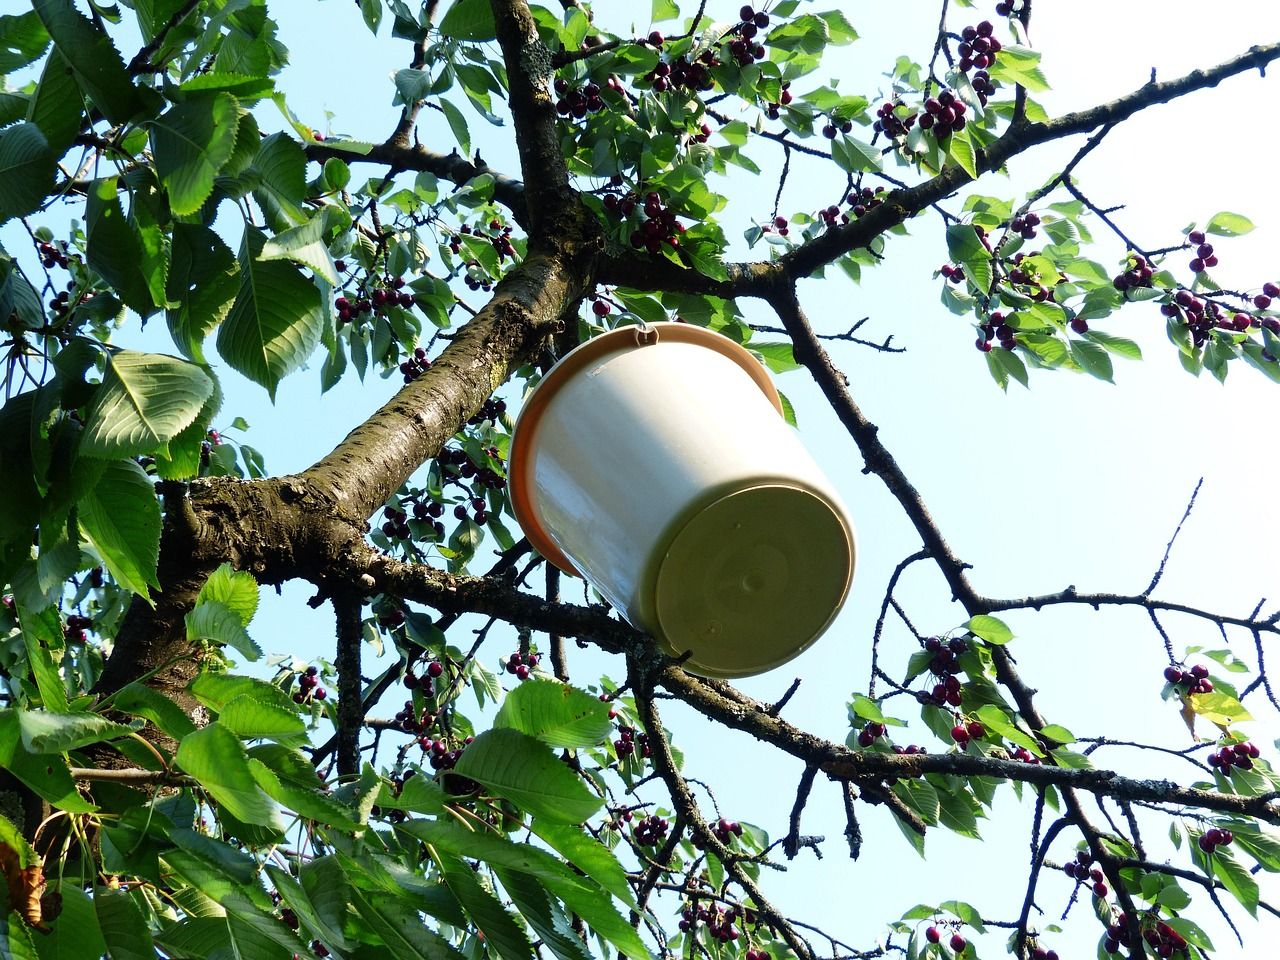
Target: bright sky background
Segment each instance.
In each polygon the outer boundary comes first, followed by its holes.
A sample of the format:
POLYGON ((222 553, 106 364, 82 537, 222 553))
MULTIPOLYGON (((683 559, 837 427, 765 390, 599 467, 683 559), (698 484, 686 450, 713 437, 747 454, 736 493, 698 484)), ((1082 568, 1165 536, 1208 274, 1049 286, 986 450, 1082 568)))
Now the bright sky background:
MULTIPOLYGON (((1140 342, 1145 362, 1117 361, 1116 386, 1068 373, 1033 372, 1030 392, 1014 384, 1006 396, 990 380, 968 324, 942 308, 932 273, 947 257, 940 222, 923 215, 889 245, 887 262, 856 287, 840 275, 801 286, 802 301, 818 329, 834 333, 869 315, 864 333, 909 348, 891 357, 842 343, 831 347, 858 400, 919 490, 981 591, 1006 597, 1061 589, 1137 591, 1146 585, 1199 477, 1205 484, 1175 551, 1159 595, 1235 614, 1248 613, 1263 595, 1280 602, 1276 552, 1280 520, 1275 504, 1277 386, 1238 362, 1224 385, 1183 373, 1155 306, 1135 304, 1096 327, 1140 342)), ((1225 209, 1250 215, 1259 228, 1243 240, 1214 240, 1222 263, 1214 276, 1227 287, 1255 288, 1280 277, 1280 193, 1274 186, 1277 87, 1254 73, 1137 117, 1115 131, 1077 170, 1084 191, 1101 206, 1127 205, 1116 215, 1133 238, 1151 248, 1173 244, 1186 224, 1225 209)), ((888 922, 919 902, 968 899, 992 919, 1015 920, 1025 884, 1030 807, 1003 802, 978 843, 934 831, 921 863, 882 809, 860 806, 866 844, 857 865, 846 858, 838 789, 821 781, 814 788, 803 832, 827 835, 820 864, 805 852, 787 874, 768 874, 766 888, 782 907, 862 948, 871 947, 888 922)), ((1280 7, 1259 2, 1041 2, 1032 27, 1053 92, 1041 98, 1052 115, 1124 94, 1146 82, 1153 67, 1164 80, 1280 37, 1280 7)), ((848 695, 867 686, 870 635, 888 575, 920 543, 880 481, 861 475, 857 452, 802 371, 778 381, 797 407, 802 434, 843 494, 859 533, 859 565, 850 602, 824 640, 794 662, 741 686, 772 701, 798 676, 804 681, 784 716, 817 733, 843 741, 848 695)), ((1105 735, 1182 747, 1190 741, 1174 707, 1159 700, 1165 659, 1159 638, 1142 613, 1112 609, 1008 617, 1018 636, 1012 648, 1047 717, 1083 736, 1105 735)), ((394 127, 390 73, 409 62, 408 43, 370 38, 353 3, 274 2, 293 61, 278 83, 301 119, 359 139, 380 140, 394 127)), ((321 397, 314 367, 284 381, 274 408, 263 391, 218 365, 227 398, 221 422, 243 415, 273 474, 304 469, 389 396, 400 379, 348 381, 321 397)), ((665 707, 691 772, 713 785, 724 813, 783 835, 801 765, 695 716, 665 707)), ((938 3, 848 4, 862 40, 834 56, 815 80, 835 79, 844 93, 874 91, 898 54, 928 57, 938 3)), ((265 595, 251 632, 270 652, 332 655, 331 614, 305 607, 305 584, 265 595)), ((919 629, 942 633, 965 619, 929 567, 918 564, 898 594, 919 629)), ((767 174, 734 182, 725 228, 730 237, 768 215, 780 156, 763 142, 752 153, 767 174)), ((1248 946, 1242 950, 1197 889, 1194 918, 1209 930, 1222 958, 1264 957, 1280 931, 1274 917, 1257 924, 1231 906, 1248 946)), ((990 177, 983 192, 1021 197, 1071 156, 1079 140, 1012 161, 1009 181, 990 177)), ((834 175, 797 163, 783 198, 783 211, 814 209, 837 189, 834 175)), ((1141 774, 1196 779, 1189 765, 1152 764, 1130 749, 1096 753, 1094 762, 1141 774)), ((1038 897, 1048 924, 1065 909, 1071 884, 1063 875, 1045 872, 1038 897)), ((887 672, 900 676, 914 644, 892 620, 880 655, 887 672)), ((1046 939, 1063 957, 1091 955, 1097 926, 1080 916, 1075 936, 1046 939)), ((1215 631, 1193 621, 1165 618, 1176 648, 1215 642, 1215 631)), ((1276 712, 1249 698, 1260 717, 1248 730, 1275 763, 1276 712)), ((516 172, 505 128, 478 141, 491 166, 516 172)), ((583 685, 622 665, 574 651, 570 670, 583 685)), ((444 152, 453 144, 440 115, 425 110, 419 136, 444 152)), ((1111 267, 1124 252, 1099 223, 1094 258, 1111 267)), ((1143 834, 1155 858, 1191 865, 1160 842, 1163 827, 1143 834)), ((484 648, 491 667, 514 646, 514 635, 495 635, 484 648)), ((952 10, 953 30, 992 14, 987 2, 976 11, 952 10)), ((1050 855, 1060 863, 1079 837, 1067 830, 1050 855)), ((941 749, 916 719, 906 740, 941 749)), ((1280 904, 1280 885, 1263 877, 1263 898, 1280 904)), ((1000 933, 981 945, 989 956, 1003 952, 1000 933)), ((1241 656, 1252 657, 1248 635, 1231 637, 1241 656)), ((712 1, 708 13, 726 15, 739 4, 712 1)), ((752 321, 773 322, 766 312, 747 304, 752 321)), ((20 246, 11 226, 1 236, 10 251, 20 246)), ((907 719, 915 706, 891 701, 907 719)), ((385 666, 366 655, 367 674, 385 666)))

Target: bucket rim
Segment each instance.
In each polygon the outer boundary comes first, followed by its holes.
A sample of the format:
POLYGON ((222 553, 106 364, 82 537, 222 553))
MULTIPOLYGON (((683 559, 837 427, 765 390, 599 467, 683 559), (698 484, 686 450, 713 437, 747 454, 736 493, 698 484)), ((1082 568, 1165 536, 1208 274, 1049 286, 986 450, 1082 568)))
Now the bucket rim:
POLYGON ((780 396, 765 366, 740 344, 726 336, 708 328, 682 322, 663 322, 619 327, 581 343, 555 363, 526 397, 513 429, 508 461, 508 491, 514 515, 524 534, 536 551, 565 574, 582 577, 572 563, 555 544, 540 521, 533 501, 530 464, 537 425, 559 389, 581 370, 602 357, 631 347, 637 349, 665 342, 685 343, 710 349, 733 361, 748 375, 782 417, 784 413, 780 396), (651 339, 644 336, 646 329, 657 335, 651 339))

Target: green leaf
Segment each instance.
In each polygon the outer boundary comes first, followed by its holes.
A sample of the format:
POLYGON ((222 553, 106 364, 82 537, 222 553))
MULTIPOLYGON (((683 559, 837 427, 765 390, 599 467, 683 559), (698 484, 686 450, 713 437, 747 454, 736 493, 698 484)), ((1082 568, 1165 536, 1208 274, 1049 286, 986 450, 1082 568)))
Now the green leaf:
POLYGON ((37 941, 37 950, 42 960, 96 960, 105 954, 107 948, 100 929, 93 902, 79 886, 73 883, 62 883, 56 888, 61 897, 61 912, 50 924, 51 932, 37 941))
POLYGON ((190 359, 204 362, 202 343, 209 333, 223 320, 235 299, 239 285, 237 265, 233 253, 213 230, 200 224, 174 223, 171 238, 170 267, 167 279, 166 296, 169 306, 166 317, 170 331, 179 350, 190 359))
POLYGON ((1225 726, 1254 719, 1237 698, 1225 692, 1217 691, 1211 693, 1193 694, 1188 697, 1187 701, 1193 711, 1213 723, 1225 726))
MULTIPOLYGON (((117 178, 103 178, 90 183, 85 214, 87 241, 86 256, 90 267, 97 271, 126 305, 145 319, 157 310, 157 294, 164 297, 164 288, 154 292, 150 281, 155 265, 143 238, 143 232, 135 221, 126 217, 120 204, 117 178)), ((159 230, 151 227, 152 239, 159 237, 159 230)))
POLYGON ((872 170, 880 170, 882 166, 881 157, 877 149, 855 137, 844 135, 832 142, 832 157, 842 169, 854 173, 872 170))
POLYGON ((122 350, 111 355, 108 367, 88 414, 79 449, 81 454, 102 459, 164 453, 169 442, 194 421, 214 391, 214 383, 199 366, 175 357, 122 350))
POLYGON ((340 282, 333 260, 323 240, 325 225, 324 211, 318 211, 308 222, 278 234, 264 245, 258 259, 262 261, 290 260, 307 267, 335 288, 340 282))
POLYGON ((1142 356, 1141 350, 1138 344, 1131 340, 1114 336, 1095 330, 1090 330, 1085 333, 1086 338, 1100 344, 1111 353, 1130 359, 1141 360, 1142 356))
POLYGON ((23 745, 29 753, 65 753, 92 744, 131 735, 142 725, 135 727, 113 722, 96 714, 74 713, 56 713, 49 711, 30 711, 18 709, 17 714, 23 745))
POLYGON ((455 0, 439 24, 439 32, 445 36, 460 40, 485 41, 496 39, 496 27, 492 10, 488 0, 455 0))
POLYGON ((592 955, 582 940, 573 929, 571 922, 557 902, 548 896, 543 887, 536 879, 517 871, 507 870, 497 870, 497 875, 516 908, 524 919, 541 939, 543 944, 560 960, 592 960, 592 955))
POLYGON ((42 705, 46 710, 65 712, 68 708, 66 689, 53 657, 53 650, 62 650, 65 646, 61 620, 56 609, 51 606, 41 611, 27 610, 20 601, 15 607, 26 650, 28 664, 39 691, 42 705))
POLYGON ((32 5, 57 47, 71 66, 80 87, 112 124, 123 124, 134 119, 160 98, 152 91, 144 91, 134 85, 119 52, 106 34, 76 10, 71 0, 32 0, 32 5))
POLYGON ((948 153, 964 171, 973 179, 977 179, 978 173, 976 153, 970 137, 968 127, 952 133, 948 146, 948 153))
POLYGON ((1227 211, 1223 211, 1214 215, 1205 227, 1205 232, 1216 235, 1231 237, 1244 235, 1254 230, 1254 224, 1245 216, 1227 211))
POLYGON ((359 0, 362 16, 370 32, 376 35, 381 22, 383 13, 382 6, 382 0, 359 0))
POLYGON ((351 908, 378 937, 393 960, 460 960, 464 956, 437 934, 424 926, 416 909, 392 897, 367 896, 355 886, 348 886, 347 891, 351 908))
POLYGON ((1181 917, 1164 917, 1163 921, 1182 936, 1188 943, 1208 951, 1214 951, 1213 943, 1208 936, 1199 926, 1189 919, 1181 917))
POLYGON ((96 485, 78 501, 78 518, 81 530, 99 553, 112 576, 124 587, 140 595, 150 603, 148 586, 160 587, 156 575, 161 525, 160 507, 150 480, 133 460, 119 460, 108 463, 96 485))
POLYGON ((281 231, 305 222, 308 216, 302 206, 306 193, 306 157, 300 144, 283 133, 276 133, 263 140, 249 172, 257 178, 253 191, 272 230, 281 231))
POLYGON ((301 740, 305 735, 305 724, 295 709, 287 709, 274 702, 265 702, 251 694, 242 694, 225 703, 219 712, 218 721, 242 740, 259 739, 272 739, 283 742, 301 740))
POLYGON ((494 728, 510 728, 532 736, 553 747, 589 747, 597 745, 608 736, 611 728, 607 705, 594 696, 553 679, 535 678, 519 685, 507 695, 494 722, 494 728))
POLYGON ((107 953, 111 960, 154 960, 156 952, 149 929, 140 909, 130 893, 122 889, 113 889, 95 888, 93 902, 102 935, 107 947, 107 953))
POLYGON ((1071 355, 1083 370, 1095 377, 1113 383, 1113 366, 1110 357, 1104 348, 1093 342, 1081 340, 1071 340, 1070 345, 1071 355))
POLYGON ((527 936, 493 894, 481 886, 472 870, 460 858, 439 856, 437 861, 446 884, 462 906, 468 917, 484 935, 486 948, 502 960, 532 960, 533 950, 527 936))
POLYGON ((441 99, 440 104, 450 128, 461 149, 463 155, 470 156, 471 152, 471 146, 468 126, 465 118, 459 109, 449 100, 441 99))
POLYGON ((191 683, 190 692, 211 709, 218 710, 237 697, 248 694, 262 702, 275 704, 289 710, 294 705, 286 693, 277 686, 252 677, 210 672, 203 672, 191 683))
POLYGON ((134 682, 116 692, 112 700, 112 708, 149 721, 165 733, 179 741, 197 728, 189 718, 171 699, 140 683, 134 682))
POLYGON ((218 334, 218 350, 233 368, 267 389, 273 401, 279 381, 306 361, 318 342, 324 321, 320 290, 289 263, 278 261, 260 261, 259 257, 266 243, 263 233, 246 224, 241 255, 241 284, 239 293, 218 334))
POLYGON ((209 601, 219 602, 235 612, 240 619, 242 626, 247 627, 254 617, 259 601, 259 587, 253 576, 246 572, 234 570, 229 563, 223 563, 210 576, 201 590, 197 599, 197 604, 209 601))
POLYGON ((55 50, 48 57, 38 85, 32 96, 26 118, 36 124, 44 134, 53 158, 60 156, 70 147, 79 131, 84 117, 84 105, 69 64, 60 51, 55 50))
POLYGON ((1037 740, 1017 726, 1003 709, 993 704, 985 704, 976 711, 976 715, 988 730, 1026 748, 1038 757, 1044 757, 1044 750, 1037 740))
POLYGON ((966 629, 987 642, 997 645, 1004 645, 1013 639, 1014 635, 1008 626, 1002 621, 995 617, 987 615, 978 615, 971 618, 965 625, 966 629))
POLYGON ((19 915, 18 911, 5 911, 0 929, 0 955, 9 960, 38 960, 38 955, 29 929, 19 915))
POLYGON ((591 793, 582 781, 544 745, 532 737, 512 729, 494 729, 482 733, 463 753, 455 768, 457 774, 473 779, 538 817, 561 823, 580 823, 594 814, 603 804, 603 800, 591 793))
POLYGON ((204 368, 214 387, 213 392, 201 408, 195 419, 168 443, 167 453, 157 453, 155 459, 155 474, 164 480, 191 479, 199 474, 207 440, 209 427, 222 405, 223 399, 221 388, 211 370, 204 368))
POLYGON ((8 74, 38 59, 48 47, 51 38, 35 10, 21 14, 0 16, 0 74, 8 74))
POLYGON ((250 661, 261 659, 262 650, 244 629, 240 615, 222 603, 216 601, 206 600, 197 604, 186 616, 185 621, 188 640, 205 640, 232 647, 238 651, 250 661))
MULTIPOLYGON (((250 770, 259 786, 273 799, 300 816, 327 825, 335 830, 354 831, 361 829, 355 811, 317 787, 303 787, 296 784, 283 781, 267 766, 259 760, 249 759, 250 770)), ((303 736, 303 727, 299 718, 298 735, 303 736)), ((226 712, 219 717, 219 722, 225 722, 226 712)), ((281 736, 264 732, 263 736, 281 736)), ((257 708, 265 706, 258 703, 257 708)))
POLYGON ((775 374, 780 374, 801 368, 801 364, 795 360, 793 346, 790 342, 770 343, 760 343, 752 342, 747 345, 749 350, 761 356, 768 368, 775 374))
POLYGON ((1257 882, 1245 867, 1237 861, 1230 852, 1218 848, 1208 859, 1213 873, 1233 896, 1251 915, 1256 917, 1259 898, 1259 890, 1257 882))
POLYGON ((216 721, 182 739, 175 757, 176 763, 187 773, 197 779, 205 790, 236 819, 250 824, 279 825, 280 819, 278 808, 256 783, 249 766, 250 761, 240 740, 230 731, 216 721))
POLYGON ((578 827, 536 819, 531 826, 533 833, 604 890, 631 907, 635 906, 634 895, 622 866, 609 848, 605 846, 578 827))
POLYGON ((149 125, 156 171, 168 194, 170 206, 174 214, 181 216, 198 212, 212 193, 216 176, 234 152, 238 127, 238 103, 230 93, 224 93, 189 99, 172 107, 149 125))
POLYGON ((35 212, 54 187, 57 158, 51 149, 45 135, 35 123, 23 122, 0 131, 0 223, 35 212))
POLYGON ((980 912, 974 907, 966 902, 955 900, 950 900, 939 904, 939 910, 943 910, 951 913, 973 928, 978 933, 985 933, 986 929, 982 921, 980 912))

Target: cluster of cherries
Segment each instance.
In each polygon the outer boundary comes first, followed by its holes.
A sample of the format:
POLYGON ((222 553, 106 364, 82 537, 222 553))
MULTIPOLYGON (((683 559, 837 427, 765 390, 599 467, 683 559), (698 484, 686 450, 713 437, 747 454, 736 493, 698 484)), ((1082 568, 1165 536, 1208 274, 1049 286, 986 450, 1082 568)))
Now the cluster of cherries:
POLYGON ((619 736, 614 742, 614 749, 619 759, 626 759, 632 756, 639 750, 641 757, 650 758, 652 750, 646 733, 637 731, 629 725, 619 725, 619 736))
POLYGON ((1037 236, 1036 227, 1040 225, 1041 221, 1040 217, 1033 211, 1011 219, 1009 226, 1010 231, 1018 234, 1025 240, 1031 240, 1037 236))
POLYGON ((852 120, 838 120, 833 116, 829 120, 822 128, 822 135, 828 139, 834 140, 839 132, 847 134, 851 132, 853 128, 852 120))
MULTIPOLYGON (((1187 942, 1177 931, 1163 921, 1158 921, 1143 930, 1142 937, 1153 949, 1158 957, 1167 958, 1187 948, 1187 942)), ((1121 912, 1108 927, 1103 947, 1106 952, 1113 954, 1119 953, 1121 944, 1125 937, 1129 919, 1127 913, 1121 912)))
POLYGON ((1208 668, 1202 664, 1197 664, 1186 670, 1174 665, 1165 668, 1163 675, 1165 680, 1171 684, 1178 685, 1185 685, 1184 694, 1199 694, 1213 692, 1214 687, 1209 677, 1208 668))
POLYGON ((944 89, 935 97, 928 98, 924 104, 924 113, 919 116, 919 126, 925 130, 931 130, 939 141, 962 129, 967 125, 967 105, 948 89, 944 89))
POLYGON ((436 721, 436 715, 430 710, 424 711, 421 721, 417 718, 413 701, 409 700, 404 702, 403 708, 395 713, 394 720, 403 732, 413 734, 424 734, 430 730, 436 721))
POLYGON ((771 955, 766 951, 762 949, 749 949, 744 954, 745 960, 771 960, 771 955))
POLYGON ((864 725, 863 729, 859 732, 857 740, 860 747, 867 748, 871 747, 876 741, 887 734, 887 728, 885 724, 873 721, 864 725))
POLYGON ((1065 864, 1062 871, 1080 883, 1091 883, 1094 895, 1100 899, 1105 899, 1109 891, 1102 870, 1093 864, 1093 856, 1088 850, 1081 850, 1076 854, 1076 859, 1065 864))
POLYGON ((325 700, 327 696, 327 691, 318 681, 318 668, 310 664, 299 679, 299 690, 293 694, 294 703, 301 704, 313 699, 319 701, 325 700))
POLYGON ((1032 765, 1040 765, 1043 761, 1024 746, 1019 746, 1010 752, 1010 759, 1032 765))
POLYGON ((995 89, 989 74, 986 70, 979 70, 971 77, 970 82, 982 105, 986 105, 990 97, 994 95, 995 89))
POLYGON ((851 212, 855 218, 859 218, 872 209, 882 204, 885 189, 882 185, 875 188, 864 187, 849 194, 846 201, 851 205, 851 212))
POLYGON ((962 638, 954 638, 945 641, 939 637, 929 637, 924 640, 924 649, 934 655, 929 664, 929 669, 939 680, 930 691, 919 691, 916 695, 917 701, 923 705, 947 706, 959 707, 963 700, 960 681, 957 675, 962 669, 958 662, 958 656, 968 651, 968 642, 962 638))
POLYGON ((434 691, 433 681, 441 677, 444 672, 444 664, 437 660, 430 660, 427 664, 422 675, 415 674, 411 666, 407 669, 402 682, 406 688, 412 690, 421 690, 424 696, 432 696, 434 691))
POLYGON ((757 13, 750 5, 744 5, 739 10, 740 22, 728 32, 735 37, 728 43, 728 52, 739 65, 744 67, 765 57, 766 51, 763 45, 755 42, 759 31, 768 27, 770 22, 768 14, 762 11, 757 13))
POLYGON ((399 365, 399 369, 403 376, 406 384, 412 382, 428 370, 431 365, 424 348, 416 347, 410 355, 399 365))
POLYGON ((776 229, 777 233, 781 236, 785 237, 789 235, 789 224, 788 219, 779 215, 774 217, 772 223, 766 224, 761 227, 762 232, 767 233, 771 232, 776 229))
POLYGON ((93 619, 77 614, 67 616, 64 628, 64 637, 66 642, 74 644, 84 644, 87 640, 87 629, 92 627, 93 619))
POLYGON ((344 295, 336 298, 334 304, 339 324, 350 322, 362 315, 373 313, 381 313, 389 306, 412 307, 415 301, 412 293, 400 289, 404 284, 404 279, 397 277, 389 280, 390 288, 378 287, 369 292, 369 296, 351 299, 344 295))
POLYGON ((1055 950, 1046 948, 1036 945, 1031 952, 1032 960, 1058 960, 1058 955, 1055 950))
MULTIPOLYGON (((678 221, 675 211, 663 205, 660 195, 652 191, 645 195, 643 207, 644 218, 637 229, 633 230, 629 237, 629 244, 636 249, 645 249, 652 255, 660 252, 664 244, 674 249, 680 246, 679 235, 685 233, 685 226, 678 221)), ((626 216, 626 200, 631 197, 624 197, 616 209, 619 214, 626 216)), ((635 205, 631 204, 631 210, 635 210, 635 205)))
POLYGON ((1001 16, 1010 17, 1014 15, 1016 11, 1020 13, 1020 8, 1016 7, 1015 0, 1003 0, 995 5, 995 13, 1001 16))
POLYGON ((973 720, 964 723, 956 723, 951 729, 950 734, 953 740, 962 749, 966 748, 971 740, 984 738, 987 733, 985 726, 979 721, 973 720))
MULTIPOLYGON (((713 67, 721 66, 721 61, 708 49, 692 61, 682 55, 670 61, 659 61, 652 70, 642 76, 642 80, 658 92, 683 88, 692 91, 706 91, 714 88, 714 81, 709 71, 713 67)), ((656 32, 649 37, 651 43, 656 35, 661 41, 661 34, 656 32)))
POLYGON ((997 54, 1002 48, 1000 41, 993 36, 994 26, 990 21, 982 21, 978 25, 965 27, 961 32, 962 40, 957 49, 960 58, 958 64, 959 71, 966 73, 973 68, 984 70, 995 64, 997 54))
POLYGON ((451 749, 449 742, 444 738, 436 739, 427 736, 423 736, 417 740, 433 770, 450 770, 454 768, 468 745, 474 741, 474 737, 468 737, 462 741, 462 745, 451 749))
POLYGON ((634 828, 633 835, 637 843, 646 846, 655 846, 663 841, 670 826, 667 820, 656 815, 650 815, 640 820, 634 828))
MULTIPOLYGON (((967 947, 967 942, 963 936, 958 933, 951 935, 949 940, 949 944, 952 950, 958 954, 962 953, 967 947)), ((936 926, 931 926, 926 929, 926 940, 930 943, 936 944, 941 941, 942 933, 936 926)))
POLYGON ((503 668, 507 673, 516 676, 518 680, 523 681, 529 678, 533 669, 537 667, 540 661, 539 655, 533 652, 525 653, 514 651, 504 661, 503 668))
POLYGON ((884 134, 891 139, 895 139, 906 136, 907 132, 915 125, 917 118, 916 114, 912 114, 902 117, 897 116, 896 109, 900 104, 893 101, 885 101, 877 110, 876 114, 877 118, 872 125, 874 131, 884 134))
POLYGON ((1005 315, 999 311, 992 311, 987 322, 980 325, 982 336, 976 341, 977 348, 983 352, 989 352, 993 347, 993 341, 998 340, 1000 346, 1007 350, 1013 350, 1016 345, 1016 332, 1012 326, 1007 323, 1005 315))
POLYGON ((1122 293, 1132 289, 1152 287, 1156 268, 1150 261, 1136 254, 1130 253, 1126 261, 1126 269, 1113 279, 1113 286, 1122 293))
POLYGON ((1189 243, 1195 246, 1195 256, 1189 263, 1189 268, 1194 272, 1199 273, 1218 265, 1219 260, 1215 254, 1213 245, 1207 242, 1205 234, 1200 231, 1191 231, 1187 238, 1189 243))
MULTIPOLYGON (((722 818, 710 825, 711 832, 721 844, 727 846, 731 844, 735 837, 742 837, 743 829, 740 823, 722 818)), ((694 833, 691 841, 694 847, 700 850, 704 849, 706 845, 706 838, 701 833, 694 833)))
POLYGON ((66 253, 63 245, 58 245, 48 242, 41 242, 36 246, 41 266, 47 269, 56 266, 66 269, 69 263, 69 258, 66 253))
POLYGON ((1256 309, 1263 310, 1270 308, 1273 298, 1280 298, 1280 286, 1273 282, 1268 282, 1263 285, 1262 292, 1251 299, 1256 309))
POLYGON ((49 303, 49 308, 51 312, 57 316, 63 315, 69 308, 71 291, 74 285, 70 285, 67 289, 58 292, 49 303))
POLYGON ((1230 745, 1225 745, 1219 750, 1209 756, 1208 763, 1213 767, 1219 768, 1224 774, 1229 773, 1232 766, 1245 770, 1252 769, 1254 760, 1258 758, 1260 754, 1259 748, 1253 743, 1246 741, 1230 745))
POLYGON ((1197 841, 1198 846, 1205 854, 1212 854, 1219 845, 1230 845, 1234 839, 1233 833, 1229 829, 1212 828, 1200 836, 1197 841))
MULTIPOLYGON (((1161 306, 1161 314, 1171 318, 1181 318, 1190 331, 1194 345, 1199 346, 1209 339, 1212 330, 1216 327, 1230 325, 1231 330, 1237 327, 1236 319, 1226 317, 1217 303, 1210 301, 1206 302, 1186 290, 1179 290, 1171 301, 1161 306)), ((1243 321, 1243 328, 1247 328, 1252 322, 1241 314, 1243 321)))
MULTIPOLYGON (((705 924, 709 935, 714 939, 726 943, 738 940, 742 934, 737 925, 740 919, 744 924, 754 924, 758 921, 755 914, 736 905, 731 905, 726 908, 720 905, 706 906, 691 903, 682 910, 678 926, 682 933, 697 929, 700 924, 705 924)), ((747 950, 746 955, 747 960, 770 960, 770 956, 765 950, 747 950)))
POLYGON ((557 95, 556 110, 562 117, 571 115, 577 119, 582 119, 589 113, 597 113, 605 108, 605 103, 601 96, 601 88, 595 82, 588 82, 580 88, 573 88, 565 78, 557 78, 554 83, 554 88, 557 95))

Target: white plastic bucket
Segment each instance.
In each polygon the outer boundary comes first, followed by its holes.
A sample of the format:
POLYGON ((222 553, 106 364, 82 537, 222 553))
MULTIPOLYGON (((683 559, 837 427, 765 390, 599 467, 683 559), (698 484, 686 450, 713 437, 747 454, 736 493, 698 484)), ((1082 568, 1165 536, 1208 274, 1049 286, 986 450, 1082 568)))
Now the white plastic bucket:
POLYGON ((834 489, 783 417, 777 392, 765 368, 739 344, 707 329, 679 322, 616 329, 580 345, 557 363, 527 397, 513 435, 510 460, 510 488, 515 515, 534 548, 563 571, 584 577, 633 625, 652 634, 673 657, 688 654, 684 668, 709 677, 740 677, 765 672, 797 656, 823 633, 845 601, 855 564, 854 530, 834 489))

